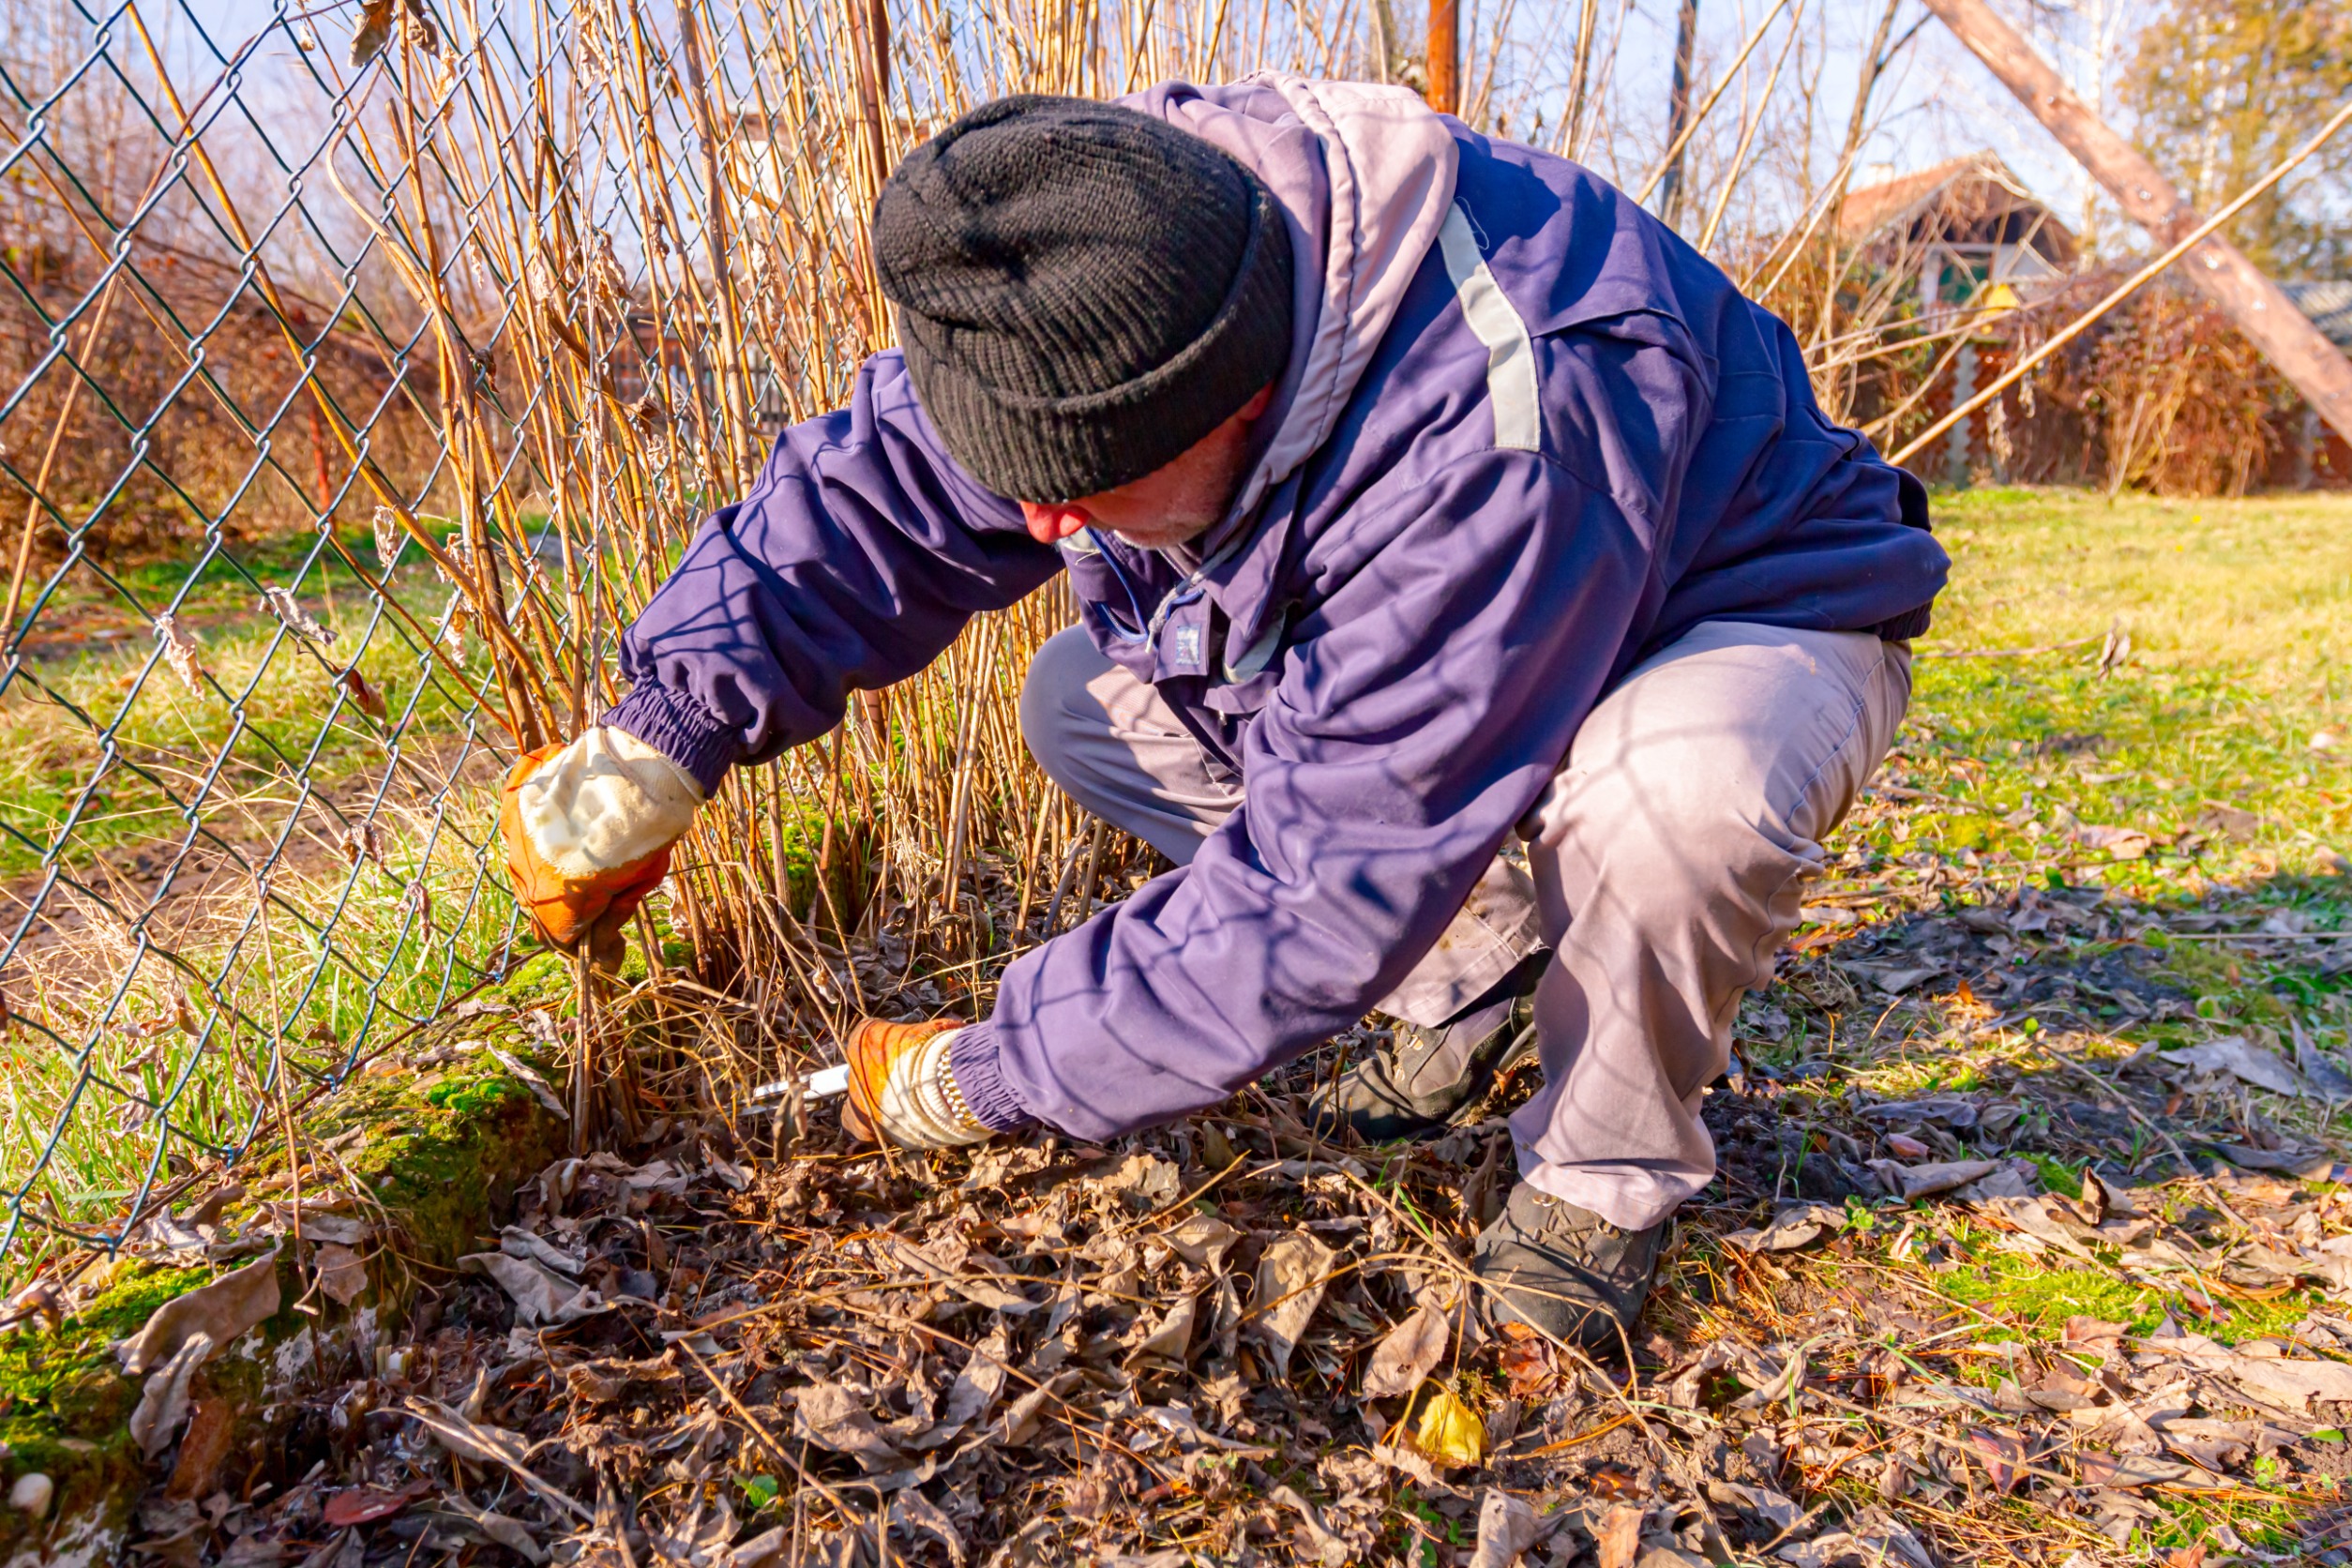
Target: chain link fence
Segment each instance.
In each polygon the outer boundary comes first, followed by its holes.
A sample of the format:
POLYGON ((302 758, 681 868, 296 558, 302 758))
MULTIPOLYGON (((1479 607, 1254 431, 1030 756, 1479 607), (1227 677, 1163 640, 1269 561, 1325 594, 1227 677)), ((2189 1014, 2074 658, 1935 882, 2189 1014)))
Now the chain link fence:
MULTIPOLYGON (((115 1246, 198 1174, 269 1143, 381 1051, 528 958, 495 849, 495 783, 519 749, 573 734, 613 700, 612 644, 703 516, 748 485, 779 426, 838 406, 888 325, 865 252, 864 217, 892 159, 967 104, 1008 90, 1113 93, 1153 79, 1277 65, 1332 75, 1349 66, 1305 29, 1207 6, 1121 8, 829 0, 376 1, 303 8, 281 0, 0 0, 0 1274, 19 1274, 59 1249, 115 1246)), ((1026 653, 1068 613, 1051 596, 972 629, 928 675, 859 703, 842 735, 727 784, 679 862, 658 920, 689 950, 692 979, 745 994, 806 1035, 862 1003, 858 952, 1002 955, 1009 935, 975 894, 982 878, 1014 889, 1012 941, 1086 906, 1104 843, 1026 764, 1010 715, 1026 653)))
MULTIPOLYGON (((60 1245, 114 1244, 203 1161, 233 1161, 354 1072, 365 1053, 505 972, 515 959, 513 907, 493 878, 485 786, 511 747, 498 674, 479 642, 479 591, 455 587, 476 549, 516 557, 515 594, 543 593, 530 500, 537 480, 505 420, 499 466, 486 474, 450 448, 445 359, 472 341, 494 357, 506 333, 479 304, 456 335, 386 284, 391 239, 377 212, 424 189, 422 159, 380 181, 344 144, 392 128, 372 72, 291 10, 183 6, 14 8, 0 27, 0 527, 7 585, 0 713, 0 988, 8 1013, 0 1131, 0 1244, 16 1270, 60 1245)), ((423 21, 412 16, 404 52, 420 67, 423 21)))

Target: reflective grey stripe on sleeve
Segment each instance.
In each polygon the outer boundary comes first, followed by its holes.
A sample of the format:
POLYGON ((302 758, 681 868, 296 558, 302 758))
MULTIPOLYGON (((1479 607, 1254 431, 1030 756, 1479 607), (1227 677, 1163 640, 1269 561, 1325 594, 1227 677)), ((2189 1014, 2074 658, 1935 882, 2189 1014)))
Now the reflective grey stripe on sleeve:
POLYGON ((1450 208, 1440 232, 1440 251, 1469 327, 1488 351, 1487 384, 1495 423, 1495 445, 1500 448, 1535 451, 1541 448, 1541 423, 1531 343, 1524 322, 1500 288, 1481 254, 1463 209, 1457 204, 1450 208))

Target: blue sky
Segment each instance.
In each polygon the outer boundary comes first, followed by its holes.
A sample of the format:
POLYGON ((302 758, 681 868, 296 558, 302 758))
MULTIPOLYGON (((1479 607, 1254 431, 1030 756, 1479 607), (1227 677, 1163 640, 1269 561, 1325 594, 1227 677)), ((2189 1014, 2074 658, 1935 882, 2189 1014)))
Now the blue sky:
MULTIPOLYGON (((1986 146, 1996 151, 2071 224, 2081 217, 2083 176, 2066 155, 1932 19, 1919 30, 1880 89, 1880 126, 1860 162, 1903 172, 1986 146)), ((1621 128, 1614 159, 1598 151, 1591 160, 1636 182, 1661 142, 1677 0, 1634 0, 1609 101, 1621 128)), ((1816 170, 1826 173, 1851 102, 1859 52, 1877 21, 1882 0, 1791 0, 1808 13, 1802 25, 1827 34, 1828 57, 1806 62, 1805 74, 1817 94, 1816 170)), ((2104 19, 2114 55, 2128 46, 2133 24, 2158 0, 2047 0, 2032 13, 2037 40, 2080 85, 2089 84, 2080 42, 2104 19)), ((1699 0, 1701 83, 1726 61, 1772 0, 1699 0)), ((224 48, 265 25, 277 8, 264 0, 181 0, 224 48)), ((1573 24, 1575 0, 1515 0, 1513 34, 1523 40, 1573 24)), ((351 6, 321 6, 314 10, 316 30, 339 58, 357 9, 351 6)), ((1775 32, 1749 62, 1751 81, 1760 87, 1781 35, 1775 32)), ((292 64, 292 51, 276 44, 269 52, 288 58, 257 70, 251 97, 266 97, 265 80, 292 64)), ((1714 116, 1726 135, 1736 121, 1736 88, 1714 116)), ((1922 14, 1919 0, 1904 0, 1896 31, 1907 29, 1922 14)), ((1407 27, 1418 26, 1419 0, 1395 0, 1407 27)), ((2022 23, 2029 13, 2017 0, 1994 2, 2022 23)), ((1558 119, 1559 85, 1545 89, 1549 119, 1558 119)), ((521 15, 526 0, 505 0, 508 15, 521 15)), ((1502 0, 1474 0, 1489 18, 1502 0)), ((170 8, 146 12, 160 25, 170 8)), ((1780 92, 1788 96, 1796 83, 1785 75, 1780 92)), ((178 44, 194 47, 183 23, 178 44)), ((1603 0, 1605 17, 1622 0, 1603 0)), ((500 9, 497 0, 483 0, 484 10, 500 9)))

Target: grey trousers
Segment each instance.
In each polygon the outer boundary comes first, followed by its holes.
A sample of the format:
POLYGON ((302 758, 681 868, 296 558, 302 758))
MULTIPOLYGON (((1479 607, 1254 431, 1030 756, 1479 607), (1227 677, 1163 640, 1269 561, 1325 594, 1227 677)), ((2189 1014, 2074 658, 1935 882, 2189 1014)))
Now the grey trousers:
MULTIPOLYGON (((1554 950, 1534 999, 1544 1087, 1510 1119, 1523 1180, 1630 1229, 1657 1222, 1711 1180, 1714 1148, 1697 1114, 1705 1088, 1727 1064, 1731 1026, 1742 994, 1769 979, 1774 956, 1797 922, 1802 879, 1890 746, 1909 697, 1909 649, 1871 636, 1720 622, 1703 624, 1636 668, 1589 716, 1545 794, 1518 825, 1527 867, 1499 856, 1440 941, 1380 1008, 1418 1024, 1440 1023, 1540 945, 1554 950)), ((1108 662, 1079 629, 1052 637, 1034 658, 1021 698, 1021 728, 1041 766, 1078 803, 1183 865, 1244 798, 1240 781, 1212 762, 1154 691, 1108 662)))

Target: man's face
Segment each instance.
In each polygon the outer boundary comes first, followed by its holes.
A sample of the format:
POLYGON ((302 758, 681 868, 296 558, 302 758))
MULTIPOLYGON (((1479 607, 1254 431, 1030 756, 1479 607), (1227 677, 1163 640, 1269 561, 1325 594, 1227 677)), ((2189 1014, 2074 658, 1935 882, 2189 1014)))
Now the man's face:
POLYGON ((1243 480, 1251 425, 1267 411, 1273 388, 1261 388, 1243 408, 1162 468, 1111 490, 1064 503, 1019 503, 1030 534, 1041 543, 1054 544, 1091 525, 1106 528, 1138 548, 1158 549, 1187 543, 1222 519, 1243 480))

